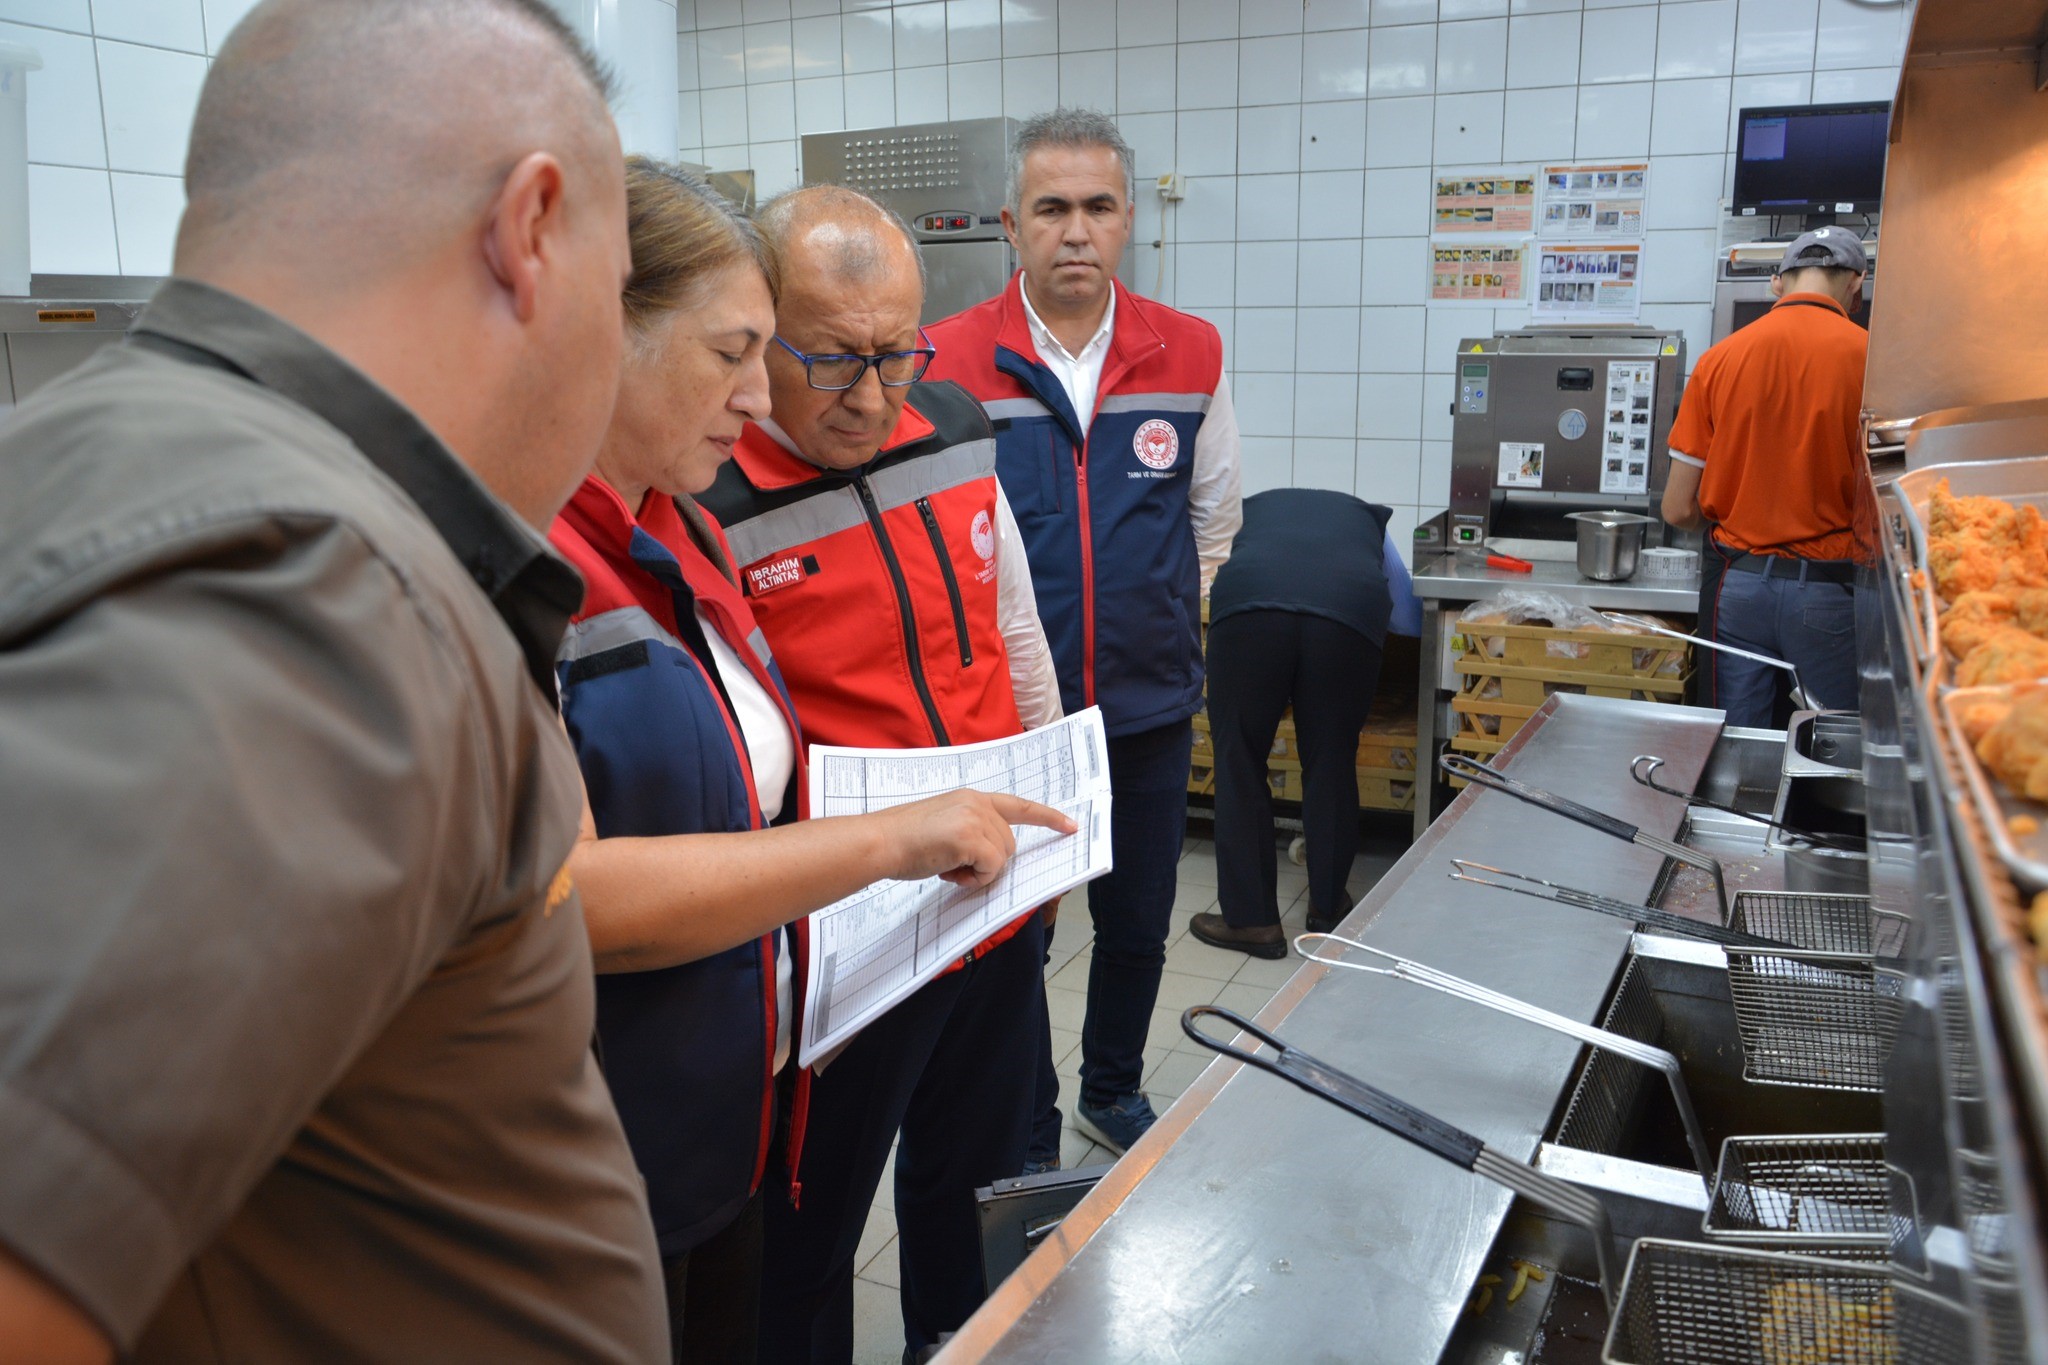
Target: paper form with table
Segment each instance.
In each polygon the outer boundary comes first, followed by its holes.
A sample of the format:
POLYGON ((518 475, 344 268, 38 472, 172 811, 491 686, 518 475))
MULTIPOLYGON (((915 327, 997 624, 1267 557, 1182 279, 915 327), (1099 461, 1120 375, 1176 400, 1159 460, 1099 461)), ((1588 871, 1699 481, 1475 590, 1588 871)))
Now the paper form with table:
POLYGON ((1078 826, 1071 836, 1032 826, 1014 827, 1017 852, 994 881, 981 888, 960 887, 936 877, 916 882, 882 881, 810 915, 810 951, 799 1059, 804 1066, 831 1052, 1008 921, 1111 869, 1110 792, 1105 735, 1099 710, 1093 707, 1051 725, 1004 739, 948 748, 895 750, 813 745, 810 751, 810 816, 815 817, 865 813, 963 788, 1017 796, 1058 808, 1078 826))

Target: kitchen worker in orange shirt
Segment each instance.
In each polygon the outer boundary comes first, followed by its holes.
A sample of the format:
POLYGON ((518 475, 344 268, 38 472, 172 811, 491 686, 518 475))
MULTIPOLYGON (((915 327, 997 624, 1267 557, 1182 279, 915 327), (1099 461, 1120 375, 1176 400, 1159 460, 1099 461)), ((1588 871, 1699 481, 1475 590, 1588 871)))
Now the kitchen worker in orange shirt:
MULTIPOLYGON (((1769 313, 1702 354, 1684 394, 1670 437, 1671 470, 1660 508, 1666 521, 1684 530, 1705 528, 1698 627, 1706 638, 1794 664, 1810 698, 1828 708, 1853 709, 1857 702, 1852 489, 1865 468, 1859 427, 1868 334, 1852 320, 1869 263, 1855 232, 1831 225, 1804 234, 1788 245, 1771 285, 1778 300, 1769 313)), ((1778 725, 1790 679, 1782 668, 1714 650, 1704 663, 1704 703, 1725 710, 1729 725, 1767 727, 1778 725)))

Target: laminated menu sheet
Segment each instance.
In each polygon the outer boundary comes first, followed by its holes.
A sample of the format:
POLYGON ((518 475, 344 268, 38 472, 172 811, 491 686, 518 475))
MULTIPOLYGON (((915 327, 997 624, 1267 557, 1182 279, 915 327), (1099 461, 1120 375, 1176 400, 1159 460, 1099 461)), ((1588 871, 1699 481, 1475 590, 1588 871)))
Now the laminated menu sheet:
POLYGON ((1015 826, 1016 853, 995 880, 980 888, 962 887, 936 877, 917 882, 882 881, 809 915, 810 946, 799 1060, 804 1066, 833 1051, 1003 925, 1064 892, 1111 870, 1110 791, 1105 734, 1099 709, 1092 707, 1056 723, 1009 738, 946 748, 895 750, 813 745, 810 751, 810 813, 813 817, 867 813, 961 788, 1014 795, 1058 808, 1077 824, 1069 836, 1036 826, 1015 826))

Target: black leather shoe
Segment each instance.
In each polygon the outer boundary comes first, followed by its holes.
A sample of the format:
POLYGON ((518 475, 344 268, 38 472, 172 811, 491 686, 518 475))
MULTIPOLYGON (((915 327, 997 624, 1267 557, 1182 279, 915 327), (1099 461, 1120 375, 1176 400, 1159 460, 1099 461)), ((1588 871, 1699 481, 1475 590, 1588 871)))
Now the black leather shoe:
POLYGON ((1308 932, 1321 934, 1333 932, 1342 916, 1321 915, 1312 910, 1307 916, 1306 925, 1308 932))
POLYGON ((1239 951, 1264 959, 1281 959, 1288 955, 1288 946, 1283 929, 1278 924, 1245 928, 1232 927, 1220 913, 1198 913, 1191 918, 1190 931, 1198 940, 1215 947, 1239 951))

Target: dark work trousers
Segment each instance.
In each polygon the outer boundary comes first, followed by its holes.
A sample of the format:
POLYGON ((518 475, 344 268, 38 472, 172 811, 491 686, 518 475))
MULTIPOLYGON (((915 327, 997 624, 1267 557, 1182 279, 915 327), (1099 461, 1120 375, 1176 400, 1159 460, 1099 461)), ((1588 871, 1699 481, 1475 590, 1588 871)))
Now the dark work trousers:
MULTIPOLYGON (((1053 1050, 1047 997, 1041 992, 1039 1033, 1040 1040, 1035 1087, 1034 1111, 1027 1151, 1028 1160, 1035 1162, 1047 1162, 1060 1155, 1062 1116, 1057 1104, 1058 1079, 1053 1050)), ((1055 924, 1047 923, 1043 929, 1042 967, 1050 967, 1050 950, 1055 936, 1055 924)))
MULTIPOLYGON (((1794 664, 1804 687, 1817 705, 1853 711, 1859 704, 1855 618, 1855 589, 1851 584, 1822 581, 1801 572, 1812 568, 1804 561, 1789 558, 1770 565, 1768 575, 1733 566, 1736 555, 1709 535, 1703 548, 1699 622, 1702 637, 1794 664)), ((1703 651, 1702 703, 1725 710, 1729 726, 1782 729, 1791 714, 1790 675, 1784 670, 1719 651, 1703 651)))
POLYGON ((663 1260, 672 1346, 672 1358, 676 1365, 746 1365, 756 1359, 761 1282, 764 1195, 758 1190, 732 1222, 683 1255, 663 1260))
POLYGON ((1352 907, 1346 883, 1358 846, 1357 748, 1378 681, 1383 651, 1361 633, 1323 616, 1279 610, 1239 611, 1212 625, 1208 638, 1208 703, 1216 776, 1215 842, 1221 914, 1234 929, 1278 924, 1276 831, 1266 763, 1284 710, 1291 704, 1302 767, 1302 810, 1312 912, 1319 918, 1339 919, 1352 907))
MULTIPOLYGON (((1099 1108, 1140 1089, 1145 1048, 1164 964, 1166 939, 1176 890, 1176 872, 1185 834, 1186 799, 1192 741, 1192 722, 1184 721, 1107 741, 1112 795, 1112 871, 1087 885, 1094 935, 1082 1045, 1081 1092, 1085 1103, 1099 1108)), ((1040 1094, 1040 1113, 1053 1105, 1054 1094, 1040 1094)))
POLYGON ((961 1325, 985 1297, 974 1189, 1019 1174, 1026 1154, 1043 997, 1041 918, 1033 914, 1013 937, 962 969, 931 981, 858 1034, 814 1079, 800 1169, 800 1206, 792 1208, 785 1176, 777 1174, 766 1207, 760 1359, 773 1365, 844 1365, 852 1359, 854 1259, 870 1207, 900 1129, 894 1180, 902 1309, 908 1357, 961 1325))

